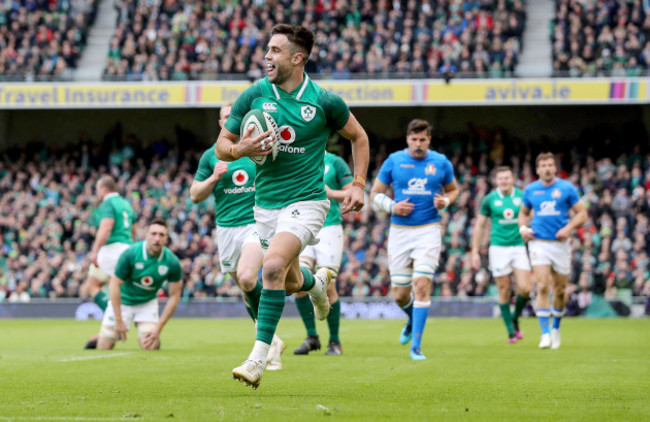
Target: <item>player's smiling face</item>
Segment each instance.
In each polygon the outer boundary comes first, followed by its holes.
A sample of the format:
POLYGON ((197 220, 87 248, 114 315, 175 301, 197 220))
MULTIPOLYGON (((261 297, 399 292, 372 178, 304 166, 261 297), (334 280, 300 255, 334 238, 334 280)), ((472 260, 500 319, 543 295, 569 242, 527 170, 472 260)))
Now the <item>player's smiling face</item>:
POLYGON ((153 257, 161 253, 163 247, 167 244, 168 235, 167 228, 161 225, 157 224, 151 224, 148 228, 146 235, 147 250, 153 257))
POLYGON ((431 141, 431 136, 428 135, 426 130, 419 132, 413 132, 407 135, 407 143, 409 150, 409 154, 414 158, 425 158, 431 141))
POLYGON ((536 170, 538 176, 542 182, 546 184, 550 184, 554 179, 556 175, 556 169, 555 160, 552 158, 547 158, 549 159, 540 160, 536 170))
POLYGON ((277 85, 282 85, 290 79, 293 71, 294 66, 302 62, 303 53, 296 51, 296 48, 291 44, 286 36, 281 34, 277 34, 272 36, 268 44, 268 50, 265 56, 269 81, 277 85))
POLYGON ((510 193, 514 185, 514 179, 511 171, 501 171, 496 174, 496 183, 500 191, 504 193, 510 193))

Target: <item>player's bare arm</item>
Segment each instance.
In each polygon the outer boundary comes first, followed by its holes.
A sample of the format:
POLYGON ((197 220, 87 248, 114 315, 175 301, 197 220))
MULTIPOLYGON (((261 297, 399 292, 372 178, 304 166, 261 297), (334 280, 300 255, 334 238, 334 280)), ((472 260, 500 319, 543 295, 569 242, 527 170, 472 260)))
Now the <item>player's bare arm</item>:
POLYGON ((401 201, 397 202, 392 198, 387 195, 389 186, 382 183, 379 179, 375 179, 370 194, 371 200, 381 209, 387 213, 402 216, 408 216, 413 210, 415 205, 407 198, 401 201))
POLYGON ((343 202, 345 198, 346 191, 352 186, 352 183, 348 183, 339 190, 335 190, 330 188, 326 185, 325 186, 326 193, 328 199, 334 200, 338 202, 343 202))
POLYGON ((215 166, 213 174, 207 179, 203 181, 193 180, 190 189, 190 196, 193 203, 197 204, 208 198, 212 193, 216 185, 222 178, 224 174, 228 172, 228 163, 220 160, 215 166))
POLYGON ((476 222, 472 231, 472 244, 471 253, 472 267, 476 270, 480 269, 481 265, 480 252, 480 246, 485 225, 488 218, 480 213, 477 218, 476 222))
POLYGON ((90 259, 93 264, 97 265, 97 255, 99 251, 107 242, 109 238, 115 222, 115 220, 111 218, 102 218, 100 224, 91 251, 89 254, 90 259))
POLYGON ((156 328, 145 335, 143 339, 143 345, 147 348, 151 347, 159 341, 160 333, 165 325, 175 312, 180 301, 182 290, 182 282, 174 282, 168 284, 169 288, 169 297, 158 323, 156 324, 156 328))
POLYGON ((534 239, 534 231, 528 226, 531 217, 529 208, 522 204, 519 211, 518 220, 519 230, 522 237, 525 242, 527 242, 534 239))
POLYGON ((364 197, 365 177, 367 173, 369 161, 369 141, 366 133, 352 113, 351 112, 346 125, 338 132, 343 136, 352 142, 352 150, 354 173, 354 181, 351 187, 346 191, 341 210, 342 214, 352 211, 359 211, 364 205, 364 197))
POLYGON ((575 213, 572 219, 562 228, 556 233, 556 238, 563 241, 568 239, 572 231, 580 227, 587 221, 588 217, 587 209, 582 201, 578 201, 571 209, 575 213))
POLYGON ((439 210, 445 209, 447 207, 455 203, 459 195, 459 189, 455 179, 450 183, 443 187, 445 194, 443 195, 436 193, 434 197, 434 206, 439 210))
POLYGON ((267 146, 264 148, 262 140, 269 138, 275 143, 275 140, 272 129, 256 137, 250 137, 254 129, 251 125, 246 131, 241 138, 237 135, 224 128, 222 128, 217 140, 215 152, 218 159, 231 162, 243 157, 266 155, 271 153, 272 149, 267 146))
POLYGON ((116 340, 126 341, 126 337, 127 327, 122 319, 121 306, 121 295, 120 288, 124 281, 117 276, 113 275, 109 283, 109 294, 115 317, 115 326, 116 340))

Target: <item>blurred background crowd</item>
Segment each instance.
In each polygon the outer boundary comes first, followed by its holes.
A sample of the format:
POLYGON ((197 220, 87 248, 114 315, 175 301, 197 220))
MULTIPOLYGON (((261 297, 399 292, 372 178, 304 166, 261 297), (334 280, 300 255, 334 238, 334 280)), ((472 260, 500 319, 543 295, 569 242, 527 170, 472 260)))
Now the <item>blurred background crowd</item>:
MULTIPOLYGON (((170 248, 181 258, 184 275, 184 298, 238 296, 238 290, 230 278, 221 273, 216 247, 213 199, 194 205, 189 198, 189 187, 204 147, 181 139, 185 134, 180 130, 177 141, 140 139, 124 134, 119 125, 99 144, 83 138, 74 149, 61 149, 34 144, 0 154, 0 300, 25 301, 31 298, 85 297, 86 293, 80 287, 86 276, 89 263, 87 256, 98 223, 95 212, 98 202, 93 191, 95 182, 101 174, 110 173, 118 179, 118 191, 130 200, 138 217, 137 234, 142 239, 145 225, 155 217, 167 219, 171 230, 170 248)), ((610 299, 633 296, 650 296, 650 152, 637 145, 614 159, 606 158, 611 152, 606 141, 601 147, 580 153, 571 147, 557 148, 561 174, 577 186, 589 210, 589 221, 572 236, 573 268, 569 292, 572 299, 569 309, 577 314, 589 304, 593 293, 603 294, 610 299)), ((443 217, 443 251, 434 284, 434 295, 444 297, 484 296, 496 294, 488 270, 472 271, 469 254, 473 225, 482 199, 492 188, 492 169, 502 163, 514 167, 518 186, 522 188, 535 179, 534 158, 540 147, 512 141, 503 130, 470 126, 464 133, 436 133, 432 145, 452 159, 461 193, 459 199, 443 217)), ((389 220, 386 214, 367 206, 361 212, 347 215, 344 222, 345 251, 338 281, 341 296, 363 297, 388 295, 390 286, 386 249, 389 220)), ((373 175, 389 153, 404 146, 404 140, 373 143, 371 171, 373 175)), ((487 245, 483 246, 485 268, 487 245)))

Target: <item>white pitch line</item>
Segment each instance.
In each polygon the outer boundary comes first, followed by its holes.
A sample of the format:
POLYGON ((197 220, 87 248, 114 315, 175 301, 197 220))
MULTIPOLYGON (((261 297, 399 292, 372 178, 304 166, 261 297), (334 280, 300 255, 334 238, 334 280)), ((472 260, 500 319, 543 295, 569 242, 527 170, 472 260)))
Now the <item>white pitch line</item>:
POLYGON ((13 420, 54 420, 87 421, 107 421, 120 420, 123 418, 115 417, 54 417, 56 416, 48 417, 47 416, 41 417, 10 417, 0 416, 0 420, 12 421, 13 420))
POLYGON ((74 357, 60 360, 57 362, 66 362, 79 361, 95 359, 109 358, 123 356, 132 354, 134 352, 121 352, 123 353, 119 353, 104 355, 94 355, 90 356, 74 357))

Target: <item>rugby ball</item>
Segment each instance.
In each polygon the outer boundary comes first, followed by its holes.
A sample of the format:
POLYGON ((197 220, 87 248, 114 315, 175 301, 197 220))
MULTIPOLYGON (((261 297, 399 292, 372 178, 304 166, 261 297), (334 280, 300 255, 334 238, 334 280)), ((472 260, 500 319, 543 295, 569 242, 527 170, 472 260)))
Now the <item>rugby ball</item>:
POLYGON ((251 137, 256 137, 272 129, 276 141, 272 147, 272 153, 269 155, 262 155, 249 157, 252 161, 259 165, 265 164, 267 157, 271 156, 273 161, 276 159, 278 152, 278 147, 280 136, 278 125, 273 117, 268 113, 264 111, 256 109, 251 109, 244 117, 240 129, 240 136, 244 135, 249 127, 253 125, 254 129, 251 134, 251 137))

